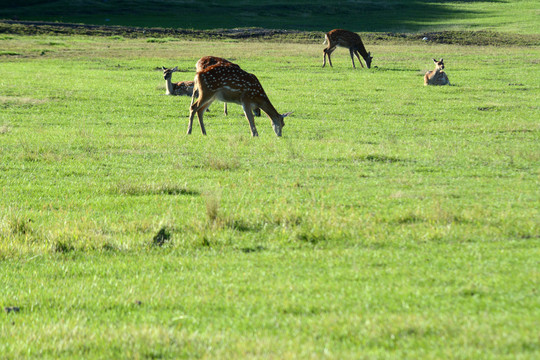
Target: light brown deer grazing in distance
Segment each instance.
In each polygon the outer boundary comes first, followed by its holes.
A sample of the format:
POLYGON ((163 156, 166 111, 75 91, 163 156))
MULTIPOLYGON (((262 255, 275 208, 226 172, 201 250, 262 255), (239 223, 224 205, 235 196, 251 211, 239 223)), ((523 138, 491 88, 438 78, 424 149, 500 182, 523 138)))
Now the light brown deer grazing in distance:
MULTIPOLYGON (((240 68, 237 64, 233 63, 226 59, 220 57, 212 56, 206 56, 199 59, 196 64, 196 72, 198 73, 207 68, 211 66, 219 64, 225 66, 230 66, 240 68)), ((253 111, 256 116, 261 116, 260 109, 257 108, 253 111)), ((225 101, 224 106, 224 114, 228 116, 227 104, 225 101)), ((195 99, 198 95, 198 93, 193 94, 191 105, 192 105, 195 99)))
POLYGON ((360 58, 360 54, 365 61, 368 69, 371 67, 371 63, 373 58, 369 52, 367 52, 359 35, 353 32, 341 29, 333 29, 325 35, 325 43, 328 43, 327 48, 323 49, 324 54, 323 61, 323 68, 326 64, 326 57, 327 55, 330 66, 332 66, 331 55, 338 45, 340 47, 348 48, 351 56, 353 68, 355 68, 354 57, 355 54, 362 67, 364 67, 360 58))
POLYGON ((448 77, 444 71, 444 63, 442 58, 440 61, 433 59, 435 66, 435 70, 426 72, 424 79, 424 85, 450 85, 448 77))
POLYGON ((196 92, 198 91, 198 98, 191 106, 187 133, 191 135, 194 115, 197 114, 202 133, 206 135, 203 119, 205 109, 216 99, 226 102, 232 102, 242 105, 246 117, 249 123, 252 136, 259 136, 255 124, 252 110, 256 108, 260 108, 268 115, 272 122, 273 128, 277 136, 281 136, 284 123, 283 119, 291 113, 283 114, 279 114, 271 103, 256 76, 246 72, 238 67, 221 64, 216 64, 198 72, 194 79, 196 92))
POLYGON ((171 82, 172 77, 172 73, 178 71, 178 67, 171 69, 162 67, 164 79, 166 80, 166 95, 193 96, 194 81, 186 81, 174 83, 171 82))

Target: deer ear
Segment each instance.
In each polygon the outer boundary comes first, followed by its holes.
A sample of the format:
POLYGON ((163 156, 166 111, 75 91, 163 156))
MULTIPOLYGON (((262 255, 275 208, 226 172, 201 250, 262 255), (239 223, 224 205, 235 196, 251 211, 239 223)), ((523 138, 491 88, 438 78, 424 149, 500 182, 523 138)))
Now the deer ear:
POLYGON ((437 61, 434 57, 433 60, 434 62, 438 62, 438 59, 437 61))
POLYGON ((165 71, 167 69, 163 66, 162 65, 162 70, 165 71))
POLYGON ((173 72, 178 71, 178 67, 177 66, 172 69, 173 72))
POLYGON ((441 58, 440 62, 443 62, 443 59, 441 58))
POLYGON ((284 114, 281 114, 281 115, 283 118, 288 116, 294 112, 292 111, 290 112, 288 112, 284 114))

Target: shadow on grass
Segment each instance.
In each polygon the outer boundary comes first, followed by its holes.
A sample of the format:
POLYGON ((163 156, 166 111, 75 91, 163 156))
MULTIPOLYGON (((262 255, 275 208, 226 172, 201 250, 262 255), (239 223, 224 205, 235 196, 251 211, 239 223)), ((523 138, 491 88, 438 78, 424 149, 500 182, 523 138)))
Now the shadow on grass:
MULTIPOLYGON (((270 0, 244 1, 225 0, 218 2, 184 2, 160 0, 150 2, 141 0, 132 1, 127 8, 123 2, 95 1, 86 0, 74 2, 65 0, 53 2, 35 0, 23 2, 10 1, 0 9, 0 18, 27 20, 43 20, 93 24, 194 29, 236 28, 243 27, 260 27, 278 29, 292 29, 318 31, 327 31, 333 28, 344 28, 354 31, 419 31, 427 23, 434 20, 474 17, 480 15, 472 11, 458 10, 454 7, 450 7, 447 3, 473 3, 479 0, 460 0, 446 1, 438 0, 426 1, 414 0, 410 1, 396 0, 377 1, 373 0, 355 1, 340 0, 331 2, 319 0, 308 2, 284 2, 276 3, 270 0)), ((482 2, 502 2, 499 0, 486 0, 482 2)))

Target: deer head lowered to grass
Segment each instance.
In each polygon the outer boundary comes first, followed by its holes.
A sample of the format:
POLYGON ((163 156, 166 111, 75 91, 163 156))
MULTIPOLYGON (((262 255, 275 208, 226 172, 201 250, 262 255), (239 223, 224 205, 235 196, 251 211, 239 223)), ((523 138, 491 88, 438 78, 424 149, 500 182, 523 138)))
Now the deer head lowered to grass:
POLYGON ((211 103, 217 99, 226 102, 236 103, 242 105, 246 117, 249 123, 252 136, 258 136, 252 111, 257 108, 261 109, 268 115, 272 122, 273 128, 277 136, 281 136, 284 123, 283 119, 291 113, 279 114, 270 101, 256 76, 245 71, 236 66, 232 66, 221 64, 215 64, 197 73, 194 80, 195 84, 195 90, 198 91, 198 99, 191 106, 187 134, 191 134, 194 115, 197 114, 202 133, 206 135, 203 119, 205 110, 211 103))
POLYGON ((331 57, 332 52, 338 47, 344 47, 349 49, 353 67, 355 69, 354 56, 355 54, 362 67, 364 67, 360 58, 360 54, 365 61, 368 69, 371 67, 372 57, 370 52, 367 52, 359 35, 353 32, 341 29, 333 29, 325 35, 325 43, 328 43, 327 47, 323 51, 323 68, 326 64, 326 57, 328 56, 329 65, 332 66, 331 57))

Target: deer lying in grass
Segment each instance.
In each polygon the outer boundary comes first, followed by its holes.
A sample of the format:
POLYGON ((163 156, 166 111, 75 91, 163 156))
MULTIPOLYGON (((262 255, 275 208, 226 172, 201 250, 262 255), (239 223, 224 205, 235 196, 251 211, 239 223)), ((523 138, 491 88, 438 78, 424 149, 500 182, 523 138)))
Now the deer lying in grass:
MULTIPOLYGON (((240 68, 237 64, 233 63, 226 59, 218 57, 212 56, 206 56, 199 59, 196 64, 196 72, 198 73, 207 68, 211 66, 219 64, 225 66, 229 66, 233 67, 240 68)), ((261 116, 260 109, 257 108, 253 110, 255 116, 261 116)), ((225 101, 224 106, 224 115, 228 115, 227 107, 227 103, 225 101)), ((198 95, 198 93, 195 93, 192 98, 191 106, 198 95)))
POLYGON ((426 72, 424 79, 424 85, 450 85, 448 77, 444 71, 444 66, 443 59, 439 60, 433 59, 435 66, 435 70, 426 72))
POLYGON ((271 103, 256 76, 244 71, 237 66, 232 66, 224 64, 217 64, 199 71, 194 78, 195 88, 198 93, 198 98, 191 106, 187 133, 191 135, 194 115, 197 114, 203 135, 206 135, 206 133, 203 121, 203 116, 206 109, 214 100, 218 99, 225 102, 232 102, 242 105, 246 117, 249 123, 252 136, 258 136, 252 111, 256 108, 262 109, 271 119, 274 131, 277 136, 281 136, 284 123, 283 119, 291 113, 283 114, 279 114, 271 103))
MULTIPOLYGON (((194 81, 185 81, 174 83, 171 81, 172 77, 172 73, 178 71, 178 66, 171 69, 162 66, 163 74, 166 81, 166 95, 185 96, 191 96, 193 101, 194 85, 194 81)), ((225 103, 225 107, 224 111, 227 116, 227 107, 225 103)), ((209 111, 209 109, 206 110, 209 111)))
POLYGON ((324 43, 328 43, 327 47, 323 51, 324 54, 323 59, 323 68, 326 64, 326 57, 327 55, 330 66, 332 66, 331 57, 332 52, 338 47, 344 47, 349 49, 353 67, 355 69, 354 56, 355 54, 362 67, 364 67, 360 58, 360 54, 365 61, 368 69, 371 67, 371 63, 373 58, 369 52, 367 52, 359 35, 353 32, 341 29, 334 29, 326 34, 324 43))
POLYGON ((193 95, 194 81, 185 81, 174 83, 171 82, 172 77, 172 73, 178 71, 178 67, 174 67, 173 69, 162 67, 164 79, 166 80, 166 95, 191 96, 193 95))

